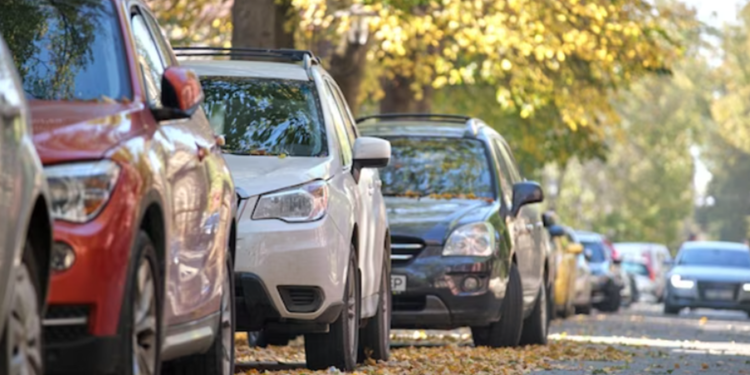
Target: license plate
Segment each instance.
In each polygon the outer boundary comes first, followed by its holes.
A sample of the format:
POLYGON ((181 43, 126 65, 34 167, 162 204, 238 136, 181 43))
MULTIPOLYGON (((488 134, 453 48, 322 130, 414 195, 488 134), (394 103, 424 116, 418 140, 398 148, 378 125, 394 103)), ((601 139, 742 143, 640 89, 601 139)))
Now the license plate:
POLYGON ((706 290, 705 292, 705 296, 707 299, 718 300, 731 300, 734 298, 734 294, 732 290, 706 290))
POLYGON ((392 293, 396 294, 397 293, 405 292, 406 290, 406 280, 407 280, 406 276, 402 275, 391 275, 391 285, 392 293))

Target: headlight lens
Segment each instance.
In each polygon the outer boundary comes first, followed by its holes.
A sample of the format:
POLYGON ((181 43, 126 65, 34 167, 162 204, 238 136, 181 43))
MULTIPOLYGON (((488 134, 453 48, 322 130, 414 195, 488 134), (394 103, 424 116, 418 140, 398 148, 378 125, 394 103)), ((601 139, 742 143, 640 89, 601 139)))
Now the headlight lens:
POLYGON ((453 231, 447 241, 442 254, 444 256, 491 256, 495 247, 495 241, 494 228, 488 223, 483 222, 465 225, 458 228, 453 231))
POLYGON ((750 292, 750 283, 747 283, 743 284, 743 291, 748 292, 750 292))
POLYGON ((103 160, 95 162, 86 162, 51 166, 44 169, 45 174, 48 181, 52 215, 56 219, 79 223, 87 222, 95 217, 107 203, 110 198, 111 193, 117 182, 120 170, 117 164, 109 160, 103 160))
POLYGON ((261 196, 252 215, 253 220, 270 219, 278 219, 289 222, 306 222, 318 220, 324 216, 326 212, 328 203, 328 186, 326 181, 318 180, 307 184, 289 189, 261 196))
POLYGON ((676 288, 681 289, 690 289, 694 287, 695 286, 695 282, 693 280, 689 280, 683 279, 678 275, 672 275, 670 279, 671 284, 676 288))

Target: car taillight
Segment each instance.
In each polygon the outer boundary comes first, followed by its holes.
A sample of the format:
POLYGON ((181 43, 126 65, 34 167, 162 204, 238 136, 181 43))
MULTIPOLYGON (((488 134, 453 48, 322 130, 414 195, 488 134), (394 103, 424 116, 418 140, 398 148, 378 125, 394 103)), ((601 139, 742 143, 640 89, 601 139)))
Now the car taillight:
POLYGON ((645 259, 646 263, 646 267, 649 273, 649 277, 651 281, 655 281, 655 274, 653 270, 653 266, 652 259, 651 255, 647 253, 648 254, 643 254, 643 258, 645 259))

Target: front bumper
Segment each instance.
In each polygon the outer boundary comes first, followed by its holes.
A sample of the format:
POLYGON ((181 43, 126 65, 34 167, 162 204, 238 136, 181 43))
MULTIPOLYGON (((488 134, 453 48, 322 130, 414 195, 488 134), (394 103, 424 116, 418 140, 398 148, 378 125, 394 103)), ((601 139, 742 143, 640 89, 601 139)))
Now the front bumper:
POLYGON ((706 308, 730 310, 740 310, 750 312, 750 292, 744 291, 741 287, 741 283, 736 283, 720 284, 713 289, 709 283, 697 282, 693 288, 687 289, 680 289, 676 288, 671 285, 668 286, 667 297, 665 303, 677 307, 682 308, 686 307, 691 308, 706 308), (731 292, 732 298, 722 299, 709 298, 709 290, 727 290, 731 292))
POLYGON ((416 328, 449 329, 466 326, 483 326, 500 319, 500 309, 505 293, 507 282, 507 268, 495 259, 474 257, 441 257, 437 249, 428 247, 422 253, 437 253, 431 256, 421 256, 407 263, 392 262, 392 275, 406 275, 406 291, 393 294, 392 327, 408 329, 416 328), (464 281, 469 278, 476 278, 479 286, 471 291, 464 288, 464 281))
POLYGON ((126 282, 126 277, 131 251, 139 200, 136 195, 138 188, 135 182, 135 173, 127 168, 123 168, 117 185, 108 204, 93 221, 82 224, 77 224, 60 221, 55 221, 54 240, 69 245, 77 257, 71 268, 52 275, 48 300, 48 308, 43 324, 46 351, 45 364, 48 373, 55 374, 62 373, 69 374, 108 373, 118 361, 109 355, 119 354, 116 336, 118 332, 120 313, 126 282))
POLYGON ((256 198, 251 198, 241 216, 237 229, 237 244, 235 264, 235 273, 242 276, 237 285, 243 285, 248 289, 240 294, 254 300, 263 294, 267 300, 267 304, 276 313, 268 315, 269 319, 284 320, 289 319, 314 321, 335 305, 341 303, 343 299, 346 270, 351 252, 348 238, 341 233, 329 214, 316 222, 300 223, 287 223, 280 220, 252 220, 250 217, 256 198), (255 279, 263 286, 259 289, 253 286, 256 282, 249 282, 250 278, 255 279))

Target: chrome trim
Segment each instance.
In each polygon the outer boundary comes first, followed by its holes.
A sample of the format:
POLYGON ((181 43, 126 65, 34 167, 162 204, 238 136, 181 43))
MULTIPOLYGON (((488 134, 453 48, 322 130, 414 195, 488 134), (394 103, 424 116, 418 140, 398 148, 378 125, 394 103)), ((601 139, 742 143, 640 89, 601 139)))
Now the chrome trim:
POLYGON ((209 348, 213 343, 215 336, 220 333, 218 331, 221 315, 220 311, 195 321, 174 326, 168 327, 165 335, 161 352, 161 359, 165 361, 189 355, 203 352, 209 348))
POLYGON ((394 260, 408 260, 414 257, 412 256, 414 255, 402 254, 391 254, 391 259, 394 260))
POLYGON ((85 325, 89 322, 87 317, 78 317, 74 318, 70 318, 48 319, 43 319, 43 326, 66 326, 81 325, 85 325))
POLYGON ((391 244, 391 249, 400 250, 412 250, 424 248, 422 244, 399 244, 393 243, 395 244, 391 244))

